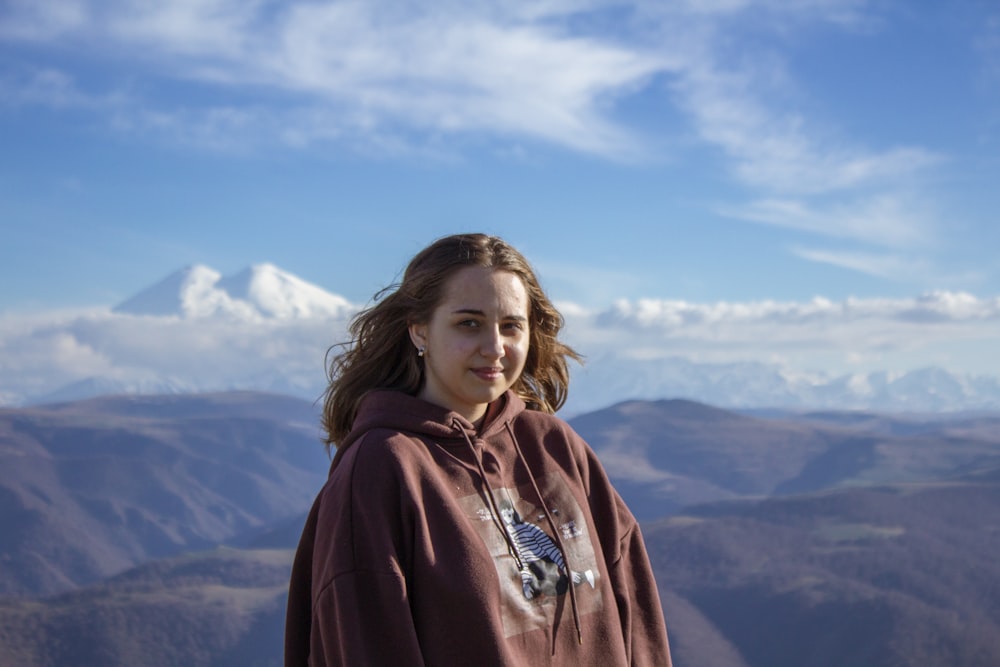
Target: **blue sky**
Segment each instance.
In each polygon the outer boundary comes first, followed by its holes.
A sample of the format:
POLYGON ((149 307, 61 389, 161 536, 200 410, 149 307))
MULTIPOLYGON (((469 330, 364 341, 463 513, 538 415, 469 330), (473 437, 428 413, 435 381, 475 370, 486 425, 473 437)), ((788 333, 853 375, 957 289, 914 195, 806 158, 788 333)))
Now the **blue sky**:
POLYGON ((391 280, 412 254, 438 235, 477 229, 502 235, 529 255, 555 299, 598 311, 620 301, 636 312, 641 300, 668 320, 682 310, 697 322, 714 313, 802 313, 819 301, 846 311, 855 302, 899 320, 929 299, 951 330, 907 351, 908 367, 947 361, 969 371, 994 341, 1000 315, 1000 6, 988 0, 941 3, 849 0, 685 0, 674 2, 576 0, 435 2, 361 1, 178 0, 161 4, 123 0, 7 0, 0 8, 0 314, 10 319, 67 308, 109 307, 187 264, 202 263, 228 274, 265 260, 354 302, 363 302, 391 280))

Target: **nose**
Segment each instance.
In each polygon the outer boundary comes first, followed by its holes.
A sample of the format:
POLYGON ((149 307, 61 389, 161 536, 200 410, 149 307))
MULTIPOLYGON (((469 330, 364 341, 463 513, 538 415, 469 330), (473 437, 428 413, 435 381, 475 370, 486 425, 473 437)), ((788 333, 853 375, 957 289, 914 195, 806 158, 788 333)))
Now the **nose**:
POLYGON ((500 331, 498 327, 488 327, 484 329, 484 334, 481 346, 481 351, 484 357, 491 359, 498 359, 505 356, 504 342, 500 331))

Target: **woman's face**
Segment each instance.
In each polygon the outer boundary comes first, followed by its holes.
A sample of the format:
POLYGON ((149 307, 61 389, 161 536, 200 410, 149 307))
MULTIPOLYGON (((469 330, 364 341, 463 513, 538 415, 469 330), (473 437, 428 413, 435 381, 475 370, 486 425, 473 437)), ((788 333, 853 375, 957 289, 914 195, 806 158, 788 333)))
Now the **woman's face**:
POLYGON ((529 348, 529 301, 525 287, 520 278, 511 272, 481 267, 466 267, 455 273, 446 283, 443 297, 427 323, 410 325, 409 330, 414 345, 425 348, 424 361, 424 380, 418 395, 429 402, 451 409, 473 422, 483 416, 488 403, 499 397, 518 380, 523 369, 529 348))

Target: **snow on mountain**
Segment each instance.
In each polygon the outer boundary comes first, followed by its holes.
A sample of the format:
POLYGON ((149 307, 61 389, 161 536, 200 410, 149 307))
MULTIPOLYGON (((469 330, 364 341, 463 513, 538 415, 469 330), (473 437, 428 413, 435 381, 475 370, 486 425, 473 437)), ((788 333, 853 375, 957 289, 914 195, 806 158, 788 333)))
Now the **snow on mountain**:
POLYGON ((158 283, 139 292, 113 308, 113 312, 128 314, 161 316, 178 315, 185 317, 192 317, 202 314, 194 311, 216 310, 221 305, 219 301, 227 296, 218 292, 213 286, 221 277, 219 273, 205 266, 192 265, 170 275, 158 283))
POLYGON ((897 412, 947 412, 969 410, 1000 410, 1000 379, 988 376, 969 376, 937 368, 927 368, 896 375, 880 372, 831 377, 790 374, 778 366, 753 362, 719 363, 699 363, 679 358, 644 360, 625 359, 609 354, 589 359, 584 369, 574 369, 566 410, 573 414, 601 408, 626 399, 686 398, 728 408, 761 408, 765 407, 800 408, 858 409, 897 412))
POLYGON ((141 291, 113 308, 113 312, 136 315, 175 316, 185 319, 224 317, 242 320, 269 319, 283 320, 340 317, 350 312, 354 308, 347 300, 326 291, 270 264, 266 263, 251 266, 232 276, 224 277, 214 269, 201 265, 193 265, 174 273, 158 283, 141 291))
POLYGON ((93 377, 71 383, 36 398, 30 402, 37 404, 46 404, 68 402, 108 395, 165 395, 195 393, 200 393, 197 386, 169 378, 158 379, 136 378, 130 381, 116 378, 93 377))
POLYGON ((289 273, 283 271, 272 264, 265 263, 251 266, 237 274, 220 280, 216 286, 227 293, 232 299, 253 304, 259 312, 268 317, 283 319, 325 317, 339 317, 351 311, 353 307, 346 299, 328 292, 289 273))

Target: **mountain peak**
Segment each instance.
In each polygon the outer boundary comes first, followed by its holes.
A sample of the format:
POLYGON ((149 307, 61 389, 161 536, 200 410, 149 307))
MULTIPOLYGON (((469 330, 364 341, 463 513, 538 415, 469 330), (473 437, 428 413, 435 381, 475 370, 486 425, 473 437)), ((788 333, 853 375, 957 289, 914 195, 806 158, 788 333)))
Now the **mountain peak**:
POLYGON ((252 265, 233 275, 225 277, 210 267, 194 264, 176 272, 152 286, 141 291, 113 308, 114 312, 137 315, 172 316, 189 319, 221 316, 245 320, 268 319, 299 319, 341 317, 352 311, 353 307, 346 299, 305 281, 271 263, 260 263, 252 265))

